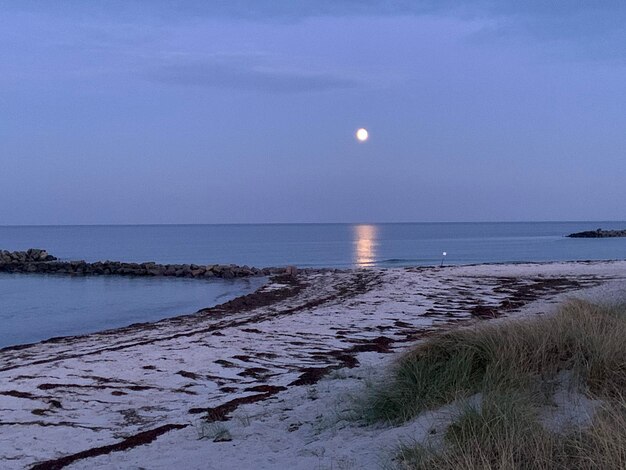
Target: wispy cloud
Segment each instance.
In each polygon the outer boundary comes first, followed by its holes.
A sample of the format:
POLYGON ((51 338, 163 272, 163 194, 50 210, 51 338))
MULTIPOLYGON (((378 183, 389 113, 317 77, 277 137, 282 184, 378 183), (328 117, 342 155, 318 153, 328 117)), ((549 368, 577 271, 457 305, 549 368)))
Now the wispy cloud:
POLYGON ((325 91, 339 89, 352 88, 359 85, 355 80, 325 73, 320 73, 274 69, 253 64, 249 64, 239 61, 226 61, 218 59, 199 62, 187 62, 164 65, 150 70, 147 75, 150 80, 163 83, 182 86, 192 86, 214 88, 226 88, 242 90, 252 90, 277 93, 291 93, 325 91))
POLYGON ((323 17, 384 17, 433 15, 485 21, 491 25, 486 35, 493 34, 494 41, 506 36, 525 36, 542 41, 561 40, 572 46, 572 53, 613 57, 626 57, 626 48, 624 38, 626 34, 626 2, 618 0, 576 2, 565 0, 328 0, 191 0, 173 2, 169 0, 110 0, 106 2, 86 2, 82 0, 22 0, 18 2, 5 2, 0 6, 0 10, 25 10, 39 13, 46 10, 49 14, 80 19, 112 18, 125 24, 145 23, 168 24, 201 18, 288 23, 323 17))

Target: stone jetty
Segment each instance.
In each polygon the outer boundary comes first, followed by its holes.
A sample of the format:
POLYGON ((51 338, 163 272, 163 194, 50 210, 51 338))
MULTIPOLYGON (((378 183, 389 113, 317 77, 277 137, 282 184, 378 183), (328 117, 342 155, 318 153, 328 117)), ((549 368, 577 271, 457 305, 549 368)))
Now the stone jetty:
POLYGON ((567 237, 574 238, 605 238, 626 237, 626 230, 603 230, 599 228, 599 229, 592 231, 585 231, 574 233, 567 235, 567 237))
POLYGON ((32 248, 26 251, 10 251, 0 250, 0 272, 17 273, 32 273, 61 274, 78 276, 105 275, 138 276, 157 276, 208 279, 214 278, 229 279, 256 276, 260 276, 285 273, 285 268, 259 268, 229 264, 225 265, 216 264, 210 265, 184 264, 159 264, 154 262, 134 263, 115 261, 100 261, 91 263, 83 260, 75 261, 69 261, 61 260, 51 255, 45 250, 32 248))

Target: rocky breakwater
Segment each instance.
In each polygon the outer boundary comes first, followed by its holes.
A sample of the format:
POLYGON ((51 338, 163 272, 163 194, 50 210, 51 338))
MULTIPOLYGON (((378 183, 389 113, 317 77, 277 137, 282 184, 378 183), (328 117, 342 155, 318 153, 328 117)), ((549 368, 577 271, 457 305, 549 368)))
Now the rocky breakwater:
POLYGON ((40 249, 30 249, 28 250, 15 252, 0 250, 0 272, 17 273, 34 273, 61 274, 81 276, 96 275, 149 276, 159 276, 206 279, 215 278, 228 279, 286 273, 284 268, 265 268, 261 269, 247 266, 230 265, 158 264, 154 262, 132 263, 113 261, 102 261, 90 263, 83 260, 77 261, 62 261, 40 249))
POLYGON ((606 230, 598 229, 594 231, 585 231, 574 233, 567 235, 567 237, 574 238, 607 238, 626 237, 626 230, 606 230))

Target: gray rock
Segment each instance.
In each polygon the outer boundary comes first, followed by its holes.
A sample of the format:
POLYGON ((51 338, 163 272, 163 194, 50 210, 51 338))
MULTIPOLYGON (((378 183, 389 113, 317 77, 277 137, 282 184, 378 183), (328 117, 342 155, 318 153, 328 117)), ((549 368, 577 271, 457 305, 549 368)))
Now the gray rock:
POLYGON ((69 274, 78 276, 89 275, 155 276, 169 276, 204 279, 217 278, 232 279, 232 278, 262 275, 268 275, 277 272, 284 272, 283 268, 268 268, 260 269, 248 266, 228 265, 169 264, 163 265, 152 261, 141 263, 129 263, 114 261, 100 261, 89 263, 83 260, 65 261, 60 261, 45 250, 36 248, 32 248, 25 251, 14 251, 0 250, 0 271, 9 272, 69 274))

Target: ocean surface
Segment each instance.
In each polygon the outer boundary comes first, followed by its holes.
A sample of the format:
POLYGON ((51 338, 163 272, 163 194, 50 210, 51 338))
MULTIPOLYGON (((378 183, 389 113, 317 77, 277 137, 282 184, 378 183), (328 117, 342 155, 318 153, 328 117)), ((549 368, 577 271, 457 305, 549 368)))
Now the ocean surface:
POLYGON ((565 235, 582 230, 609 229, 626 229, 626 222, 543 222, 539 223, 422 223, 386 224, 182 225, 101 226, 0 226, 0 249, 19 250, 35 247, 47 249, 51 254, 64 259, 139 261, 153 261, 163 263, 225 263, 246 264, 259 267, 289 265, 308 267, 399 266, 439 264, 443 253, 447 251, 446 264, 463 264, 494 262, 543 261, 598 259, 621 259, 626 257, 626 238, 608 239, 568 239, 565 235))
MULTIPOLYGON (((380 224, 188 225, 96 226, 0 226, 0 249, 21 250, 33 247, 47 249, 49 253, 63 259, 94 261, 101 260, 171 263, 231 263, 261 267, 291 265, 303 267, 387 267, 421 265, 456 264, 540 261, 626 259, 626 238, 602 239, 571 239, 564 236, 570 233, 585 230, 626 228, 626 222, 542 222, 538 223, 426 223, 380 224)), ((254 290, 260 281, 210 281, 142 278, 138 279, 105 277, 77 278, 54 276, 0 274, 0 346, 36 341, 54 336, 79 334, 192 312, 254 290)))
POLYGON ((193 313, 202 308, 212 306, 253 291, 264 283, 264 278, 240 280, 214 280, 210 282, 201 280, 170 278, 137 278, 105 276, 91 277, 77 277, 46 275, 0 273, 0 347, 34 342, 53 337, 82 334, 149 321, 154 321, 177 315, 193 313))

